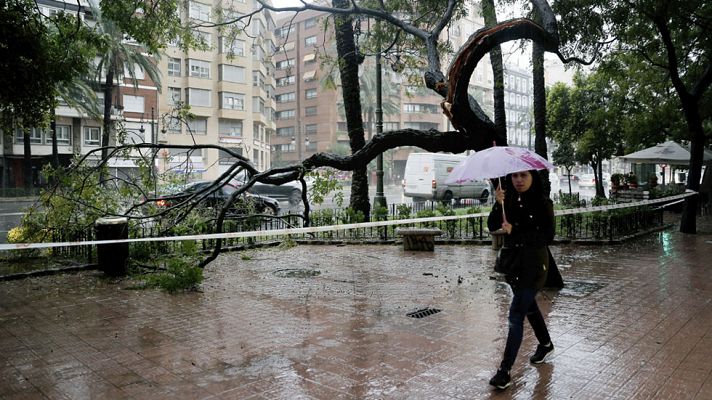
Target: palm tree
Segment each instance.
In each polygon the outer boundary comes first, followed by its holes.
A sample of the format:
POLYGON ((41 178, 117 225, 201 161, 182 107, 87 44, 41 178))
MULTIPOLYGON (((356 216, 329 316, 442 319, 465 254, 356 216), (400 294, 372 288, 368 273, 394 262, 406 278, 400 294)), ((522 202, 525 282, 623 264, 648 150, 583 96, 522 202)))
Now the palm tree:
MULTIPOLYGON (((375 73, 361 73, 359 77, 360 90, 360 94, 363 116, 366 118, 369 137, 373 137, 373 127, 375 123, 376 97, 377 90, 376 85, 376 77, 375 73)), ((382 80, 382 107, 384 115, 394 115, 400 113, 400 85, 392 80, 386 74, 386 78, 382 80)), ((340 117, 345 118, 345 113, 343 102, 338 102, 338 112, 340 117)), ((376 66, 374 65, 368 67, 364 66, 363 71, 370 71, 376 66)), ((364 64, 368 64, 370 62, 365 60, 364 64)))
MULTIPOLYGON (((101 112, 95 91, 86 80, 76 76, 72 81, 59 84, 56 89, 59 98, 70 107, 86 114, 93 119, 98 121, 101 117, 101 112)), ((52 139, 52 167, 56 169, 59 165, 59 161, 56 132, 56 106, 50 123, 52 139)))
MULTIPOLYGON (((101 146, 105 148, 101 152, 102 159, 106 158, 110 135, 113 128, 111 121, 111 113, 113 97, 117 87, 123 78, 124 71, 126 71, 134 84, 134 88, 138 88, 138 81, 136 77, 136 67, 141 68, 155 84, 160 93, 160 73, 156 63, 148 56, 142 53, 142 48, 135 44, 126 43, 124 33, 115 22, 107 18, 103 18, 99 6, 92 0, 90 4, 96 23, 95 29, 103 36, 104 46, 99 55, 99 61, 96 67, 97 82, 103 80, 104 104, 102 141, 101 146)), ((160 57, 156 54, 152 57, 156 59, 160 57)))

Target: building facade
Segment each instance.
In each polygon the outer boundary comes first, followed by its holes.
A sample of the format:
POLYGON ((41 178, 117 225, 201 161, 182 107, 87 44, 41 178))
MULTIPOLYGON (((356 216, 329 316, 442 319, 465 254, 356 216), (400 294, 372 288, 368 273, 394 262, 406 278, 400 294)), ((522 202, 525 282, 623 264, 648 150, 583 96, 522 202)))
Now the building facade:
MULTIPOLYGON (((275 165, 291 164, 304 159, 315 152, 328 151, 344 154, 350 153, 348 133, 343 109, 337 69, 323 59, 337 59, 333 33, 324 30, 333 27, 333 23, 323 24, 324 19, 331 17, 327 14, 315 11, 306 11, 295 16, 289 15, 276 20, 275 39, 279 50, 275 56, 276 86, 276 131, 272 148, 272 160, 275 165), (328 73, 333 75, 336 89, 322 83, 328 73)), ((424 130, 433 129, 444 131, 452 129, 440 106, 443 99, 425 86, 408 86, 401 73, 394 72, 384 60, 382 71, 384 105, 388 101, 397 108, 395 113, 383 112, 383 132, 408 128, 424 130), (395 97, 390 93, 396 87, 395 97)), ((470 92, 478 101, 487 114, 493 119, 493 75, 490 60, 487 56, 481 60, 470 81, 470 92)), ((454 49, 459 49, 473 33, 485 25, 478 5, 472 5, 468 16, 456 22, 442 35, 450 41, 454 49)), ((386 182, 400 182, 408 155, 412 152, 423 150, 413 147, 403 147, 387 151, 384 156, 386 182)), ((375 132, 375 118, 368 113, 374 108, 375 96, 364 92, 362 87, 362 107, 366 140, 375 132)), ((375 76, 375 64, 372 57, 368 57, 360 67, 361 82, 371 78, 363 75, 371 74, 375 76)), ((447 71, 453 55, 447 55, 443 60, 443 71, 447 71)), ((515 113, 527 114, 521 108, 512 108, 512 117, 515 113)), ((518 87, 514 81, 513 91, 518 87)))
MULTIPOLYGON (((162 79, 161 91, 140 68, 136 68, 136 81, 130 80, 128 72, 121 77, 113 95, 112 119, 124 143, 156 143, 182 145, 203 144, 217 144, 228 148, 249 159, 259 170, 270 166, 270 141, 274 131, 274 65, 272 59, 274 22, 269 12, 255 14, 245 32, 232 32, 211 27, 222 4, 221 0, 186 1, 180 9, 182 21, 196 25, 207 25, 193 31, 207 43, 207 49, 185 51, 172 42, 157 63, 162 79), (176 106, 182 103, 188 104, 195 118, 191 121, 174 118, 176 106)), ((56 110, 57 137, 60 163, 67 166, 74 155, 82 155, 100 147, 103 128, 102 119, 95 120, 78 110, 61 103, 56 110)), ((190 179, 215 179, 235 160, 213 149, 191 152, 166 149, 158 153, 156 163, 157 170, 190 175, 190 179)), ((2 135, 1 174, 0 188, 23 187, 24 143, 22 130, 2 135)), ((44 184, 40 171, 49 161, 53 149, 50 129, 30 128, 34 187, 44 184)), ((94 24, 87 1, 73 2, 38 0, 39 11, 50 16, 57 12, 80 12, 86 23, 94 24)), ((108 160, 110 172, 117 175, 135 173, 137 166, 134 157, 108 160)), ((255 0, 239 0, 232 3, 232 12, 245 15, 256 7, 255 0)), ((103 110, 103 93, 97 92, 99 108, 103 110)), ((110 145, 117 144, 117 136, 111 136, 110 145)))
MULTIPOLYGON (((274 23, 270 13, 265 12, 254 15, 244 33, 209 26, 217 20, 215 10, 224 3, 219 0, 191 1, 182 11, 182 19, 200 27, 194 31, 210 46, 207 50, 183 50, 174 43, 170 44, 159 64, 163 77, 163 92, 157 101, 160 115, 170 115, 179 103, 188 104, 195 118, 187 123, 170 117, 164 119, 158 139, 160 143, 183 145, 202 144, 218 144, 246 157, 260 170, 270 166, 270 142, 275 130, 275 101, 274 64, 270 56, 274 47, 273 33, 274 23)), ((235 161, 227 154, 209 148, 199 152, 187 153, 183 150, 170 150, 159 152, 158 170, 190 173, 194 179, 215 179, 235 161)), ((251 12, 257 4, 253 0, 233 1, 231 12, 241 15, 251 12)))

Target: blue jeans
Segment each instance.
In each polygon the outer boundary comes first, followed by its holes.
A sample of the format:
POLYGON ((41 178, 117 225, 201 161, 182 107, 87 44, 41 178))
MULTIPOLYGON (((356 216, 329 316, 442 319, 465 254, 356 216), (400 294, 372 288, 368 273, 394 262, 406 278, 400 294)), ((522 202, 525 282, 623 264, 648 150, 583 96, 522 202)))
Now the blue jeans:
POLYGON ((508 321, 509 329, 503 357, 500 368, 508 371, 511 370, 519 350, 523 337, 523 323, 526 316, 540 344, 548 344, 551 340, 545 322, 536 302, 536 297, 537 289, 531 288, 513 288, 514 295, 512 301, 509 311, 508 321))

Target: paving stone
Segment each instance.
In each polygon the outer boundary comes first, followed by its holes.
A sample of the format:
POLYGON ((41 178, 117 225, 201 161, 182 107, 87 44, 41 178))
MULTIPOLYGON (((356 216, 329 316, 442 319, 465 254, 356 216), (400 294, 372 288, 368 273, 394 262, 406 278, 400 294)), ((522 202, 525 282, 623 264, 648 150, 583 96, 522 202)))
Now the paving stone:
POLYGON ((529 327, 513 370, 514 385, 503 393, 494 393, 487 383, 499 363, 506 333, 510 290, 492 271, 495 254, 488 246, 438 245, 433 253, 405 252, 400 246, 370 245, 336 246, 317 245, 249 250, 249 258, 237 252, 223 254, 206 268, 202 291, 169 295, 159 290, 127 290, 127 280, 109 280, 92 271, 0 282, 0 398, 255 399, 469 399, 478 398, 589 399, 712 398, 712 229, 712 217, 700 217, 697 235, 683 235, 674 228, 618 245, 558 245, 551 248, 568 286, 562 291, 546 291, 538 297, 557 349, 543 366, 527 363, 537 343, 529 327), (442 311, 419 319, 406 315, 422 308, 436 308, 442 311))

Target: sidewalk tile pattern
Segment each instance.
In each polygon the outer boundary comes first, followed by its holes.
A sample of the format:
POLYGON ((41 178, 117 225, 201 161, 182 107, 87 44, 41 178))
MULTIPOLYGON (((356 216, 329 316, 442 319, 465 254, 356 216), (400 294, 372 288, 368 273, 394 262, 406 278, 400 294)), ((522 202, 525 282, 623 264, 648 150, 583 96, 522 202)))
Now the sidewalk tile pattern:
POLYGON ((128 282, 108 279, 92 271, 0 283, 0 399, 313 399, 712 399, 712 230, 707 217, 698 235, 683 235, 674 228, 621 245, 603 246, 562 245, 551 248, 568 286, 563 291, 547 291, 538 297, 557 349, 549 361, 536 367, 527 362, 537 343, 529 327, 512 374, 514 383, 507 391, 496 392, 486 383, 496 370, 504 345, 510 290, 492 271, 495 253, 487 246, 436 246, 434 253, 406 252, 399 246, 303 246, 225 253, 206 269, 202 291, 172 295, 156 290, 127 290, 128 282), (406 317, 407 313, 428 307, 443 311, 420 319, 406 317))

